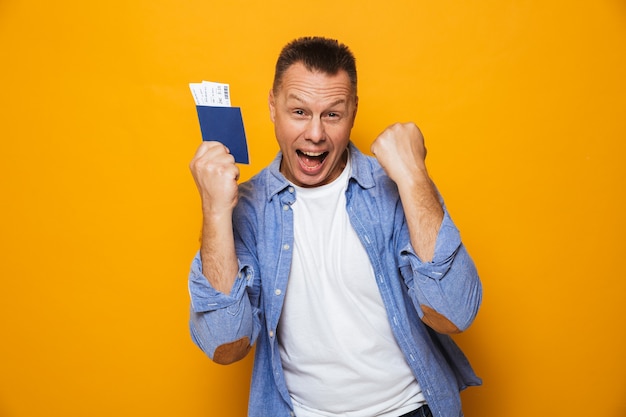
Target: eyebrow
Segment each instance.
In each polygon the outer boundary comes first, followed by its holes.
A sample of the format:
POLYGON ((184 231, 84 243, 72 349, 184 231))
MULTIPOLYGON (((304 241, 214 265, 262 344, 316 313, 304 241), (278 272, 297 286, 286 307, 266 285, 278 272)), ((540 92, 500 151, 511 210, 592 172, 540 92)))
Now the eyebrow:
MULTIPOLYGON (((299 96, 295 94, 291 93, 292 94, 289 94, 287 98, 290 99, 296 99, 294 100, 301 102, 299 103, 307 104, 307 103, 304 99, 299 96)), ((345 99, 341 98, 331 103, 328 107, 332 107, 339 104, 345 103, 346 101, 345 99)))

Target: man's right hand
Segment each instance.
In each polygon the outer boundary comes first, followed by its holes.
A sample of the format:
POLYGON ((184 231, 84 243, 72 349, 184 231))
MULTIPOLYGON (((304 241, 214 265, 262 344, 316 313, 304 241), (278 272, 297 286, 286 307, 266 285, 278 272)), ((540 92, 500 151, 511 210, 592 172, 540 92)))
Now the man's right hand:
POLYGON ((227 211, 231 213, 238 201, 238 189, 239 169, 235 163, 234 157, 229 153, 228 148, 219 142, 211 141, 206 141, 199 146, 194 157, 190 163, 190 169, 201 197, 204 216, 221 216, 227 211))

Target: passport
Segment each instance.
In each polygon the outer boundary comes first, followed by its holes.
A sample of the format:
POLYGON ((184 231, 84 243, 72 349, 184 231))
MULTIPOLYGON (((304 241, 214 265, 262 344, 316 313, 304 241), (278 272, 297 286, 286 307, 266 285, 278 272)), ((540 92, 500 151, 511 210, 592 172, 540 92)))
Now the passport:
POLYGON ((237 163, 249 164, 248 148, 241 110, 239 107, 226 107, 196 106, 203 141, 219 141, 227 147, 237 163))

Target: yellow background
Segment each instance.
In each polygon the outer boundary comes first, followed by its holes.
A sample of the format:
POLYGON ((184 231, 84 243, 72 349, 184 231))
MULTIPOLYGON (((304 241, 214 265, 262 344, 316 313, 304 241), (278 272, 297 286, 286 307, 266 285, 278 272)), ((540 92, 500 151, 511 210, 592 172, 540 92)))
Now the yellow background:
POLYGON ((251 358, 227 368, 213 364, 191 343, 187 330, 188 300, 186 281, 188 266, 199 242, 200 204, 187 166, 201 138, 188 82, 208 80, 231 83, 233 105, 242 107, 253 165, 241 169, 246 179, 271 160, 277 150, 266 104, 275 59, 282 45, 296 36, 316 34, 340 38, 354 49, 359 65, 360 108, 352 138, 364 149, 391 122, 414 120, 426 135, 429 167, 478 266, 484 285, 484 304, 472 329, 456 338, 484 380, 484 386, 462 393, 467 417, 570 416, 586 410, 596 417, 626 416, 626 274, 624 270, 626 119, 626 3, 622 1, 486 1, 478 2, 409 0, 369 1, 231 1, 115 0, 104 2, 65 0, 54 2, 0 1, 0 255, 0 416, 134 416, 244 416, 251 358))

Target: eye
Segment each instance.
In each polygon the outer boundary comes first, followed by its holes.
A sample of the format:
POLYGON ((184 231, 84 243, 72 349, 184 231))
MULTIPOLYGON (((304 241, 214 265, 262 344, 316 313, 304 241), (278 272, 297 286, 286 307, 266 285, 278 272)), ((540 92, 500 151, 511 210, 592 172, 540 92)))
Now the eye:
POLYGON ((297 109, 293 111, 294 114, 300 116, 302 116, 306 113, 301 109, 297 109))

